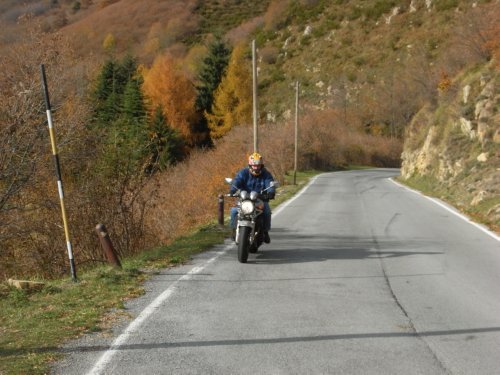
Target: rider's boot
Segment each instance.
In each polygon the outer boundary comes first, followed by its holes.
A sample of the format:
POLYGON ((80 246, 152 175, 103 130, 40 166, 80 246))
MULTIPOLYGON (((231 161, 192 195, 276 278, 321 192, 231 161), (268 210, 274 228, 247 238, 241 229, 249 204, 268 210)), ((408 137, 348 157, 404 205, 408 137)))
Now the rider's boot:
POLYGON ((271 241, 268 231, 264 231, 264 242, 267 244, 269 244, 271 241))

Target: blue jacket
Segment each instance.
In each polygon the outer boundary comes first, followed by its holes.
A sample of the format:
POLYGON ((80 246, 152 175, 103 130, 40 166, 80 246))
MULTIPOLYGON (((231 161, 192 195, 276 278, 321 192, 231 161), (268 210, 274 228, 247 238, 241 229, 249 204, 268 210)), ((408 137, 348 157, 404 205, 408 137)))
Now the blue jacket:
MULTIPOLYGON (((252 175, 247 166, 238 172, 233 180, 232 185, 230 189, 230 193, 234 194, 238 188, 240 190, 245 190, 249 192, 254 191, 261 193, 261 191, 270 186, 271 183, 274 179, 271 173, 266 169, 262 168, 260 175, 256 176, 252 175)), ((266 191, 271 195, 275 195, 275 188, 273 187, 266 191)))

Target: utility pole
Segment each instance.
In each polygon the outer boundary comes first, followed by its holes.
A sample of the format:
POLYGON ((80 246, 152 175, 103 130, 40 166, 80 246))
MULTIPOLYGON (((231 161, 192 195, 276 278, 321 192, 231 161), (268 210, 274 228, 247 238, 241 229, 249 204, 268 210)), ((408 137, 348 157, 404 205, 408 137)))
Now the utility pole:
POLYGON ((294 161, 294 167, 293 180, 293 184, 296 185, 296 178, 298 159, 298 120, 299 98, 299 83, 300 82, 296 81, 296 88, 295 109, 295 140, 294 161))
POLYGON ((254 152, 258 152, 258 110, 257 105, 258 107, 257 98, 257 75, 256 58, 256 54, 255 39, 252 42, 252 53, 253 87, 253 119, 254 141, 254 152))

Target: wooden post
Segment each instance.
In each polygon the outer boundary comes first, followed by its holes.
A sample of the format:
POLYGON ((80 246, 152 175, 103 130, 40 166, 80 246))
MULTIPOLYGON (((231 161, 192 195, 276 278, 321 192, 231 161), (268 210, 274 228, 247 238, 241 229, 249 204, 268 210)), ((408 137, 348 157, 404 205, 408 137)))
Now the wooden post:
POLYGON ((296 185, 296 178, 298 159, 298 120, 299 98, 299 83, 300 82, 296 81, 296 88, 295 109, 295 137, 294 158, 294 167, 293 180, 293 184, 296 185))

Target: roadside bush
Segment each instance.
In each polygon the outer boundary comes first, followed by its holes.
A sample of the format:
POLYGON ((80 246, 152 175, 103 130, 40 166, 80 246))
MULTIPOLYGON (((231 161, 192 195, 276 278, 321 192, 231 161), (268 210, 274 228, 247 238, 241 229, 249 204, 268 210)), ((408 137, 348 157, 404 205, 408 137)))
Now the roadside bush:
POLYGON ((396 4, 396 1, 390 0, 378 0, 372 7, 368 8, 365 12, 366 17, 370 19, 375 20, 379 19, 384 13, 388 13, 396 4))

